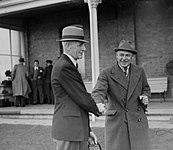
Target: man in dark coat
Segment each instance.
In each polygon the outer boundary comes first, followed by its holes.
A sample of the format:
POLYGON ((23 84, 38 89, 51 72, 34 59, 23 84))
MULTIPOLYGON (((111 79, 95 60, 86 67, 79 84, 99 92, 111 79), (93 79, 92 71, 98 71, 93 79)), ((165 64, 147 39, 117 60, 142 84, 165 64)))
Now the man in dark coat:
POLYGON ((53 66, 52 64, 52 60, 46 60, 46 66, 44 70, 44 89, 45 99, 45 103, 52 104, 54 104, 53 93, 52 94, 51 79, 51 74, 53 66))
POLYGON ((116 64, 110 67, 103 69, 100 74, 98 78, 97 82, 92 92, 92 96, 97 103, 103 103, 106 101, 108 101, 107 109, 105 111, 106 118, 105 127, 105 150, 149 150, 148 124, 148 121, 145 113, 146 105, 148 104, 150 95, 150 90, 144 70, 140 67, 132 64, 132 58, 138 52, 134 48, 131 42, 124 40, 120 42, 119 47, 115 49, 116 54, 117 62, 116 64))
POLYGON ((85 86, 82 80, 81 76, 76 67, 77 60, 82 58, 83 54, 86 50, 85 43, 88 42, 84 40, 84 34, 82 26, 71 25, 73 26, 68 26, 63 29, 61 42, 63 46, 63 53, 54 66, 52 72, 51 80, 53 91, 55 98, 55 105, 53 118, 52 131, 52 136, 55 140, 57 144, 57 150, 88 150, 88 141, 89 137, 90 137, 97 141, 95 134, 91 130, 89 124, 89 111, 99 117, 100 113, 96 104, 89 93, 87 93, 85 86))
POLYGON ((43 104, 44 102, 43 87, 43 73, 44 69, 43 68, 39 66, 39 61, 37 60, 34 61, 34 66, 31 70, 31 76, 30 74, 32 86, 33 100, 33 104, 39 104, 37 103, 43 104))

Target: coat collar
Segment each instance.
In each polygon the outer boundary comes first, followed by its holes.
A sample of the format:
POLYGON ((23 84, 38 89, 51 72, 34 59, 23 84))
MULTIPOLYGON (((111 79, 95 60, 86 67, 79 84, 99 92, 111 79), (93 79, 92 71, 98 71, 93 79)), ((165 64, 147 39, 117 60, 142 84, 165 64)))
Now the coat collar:
POLYGON ((129 80, 127 79, 122 70, 121 68, 120 70, 120 68, 117 64, 113 66, 112 69, 111 74, 111 78, 113 79, 126 89, 128 91, 127 96, 127 100, 129 99, 133 92, 138 82, 140 75, 140 70, 135 65, 131 64, 129 72, 129 80))
POLYGON ((81 75, 77 69, 76 68, 74 64, 68 56, 64 54, 63 53, 60 59, 64 59, 65 60, 70 64, 73 69, 74 73, 73 71, 73 75, 77 77, 79 80, 77 81, 80 81, 83 86, 84 86, 84 87, 86 91, 86 88, 83 82, 81 75))

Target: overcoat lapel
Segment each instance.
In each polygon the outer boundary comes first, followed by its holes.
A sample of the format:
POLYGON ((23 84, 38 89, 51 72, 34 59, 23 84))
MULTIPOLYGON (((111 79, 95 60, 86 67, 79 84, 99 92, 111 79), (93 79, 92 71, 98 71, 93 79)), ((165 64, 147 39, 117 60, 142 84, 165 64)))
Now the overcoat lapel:
POLYGON ((128 102, 128 100, 132 94, 139 80, 140 76, 140 72, 138 68, 131 64, 130 69, 129 85, 128 89, 127 100, 128 102))
POLYGON ((127 90, 128 88, 128 80, 123 72, 118 66, 117 63, 116 65, 112 67, 112 69, 111 78, 121 85, 122 86, 127 90))
POLYGON ((63 54, 62 57, 64 59, 69 63, 74 70, 74 74, 78 79, 78 81, 82 84, 86 91, 86 88, 83 82, 81 75, 77 69, 74 65, 73 63, 67 55, 63 54))

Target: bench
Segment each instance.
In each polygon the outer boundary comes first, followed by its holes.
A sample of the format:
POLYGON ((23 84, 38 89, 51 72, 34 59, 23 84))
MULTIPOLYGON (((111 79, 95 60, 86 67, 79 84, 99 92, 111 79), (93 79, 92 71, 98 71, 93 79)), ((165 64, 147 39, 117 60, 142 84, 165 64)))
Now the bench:
MULTIPOLYGON (((160 93, 162 96, 164 101, 166 101, 165 96, 165 92, 167 91, 168 81, 168 77, 159 77, 157 78, 148 78, 147 80, 149 85, 151 89, 151 93, 160 93)), ((162 99, 161 97, 161 101, 162 103, 162 99)))

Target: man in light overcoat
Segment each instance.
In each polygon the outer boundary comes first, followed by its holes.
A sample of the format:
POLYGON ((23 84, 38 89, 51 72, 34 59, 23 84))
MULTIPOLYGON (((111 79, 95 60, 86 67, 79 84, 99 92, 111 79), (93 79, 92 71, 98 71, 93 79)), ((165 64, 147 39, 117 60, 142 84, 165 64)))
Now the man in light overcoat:
POLYGON ((114 50, 116 53, 117 63, 112 66, 102 70, 99 76, 96 84, 92 92, 92 96, 97 103, 104 103, 106 100, 108 103, 105 112, 106 117, 105 126, 105 150, 149 150, 148 124, 148 121, 145 113, 147 105, 149 101, 150 94, 150 90, 144 70, 140 67, 132 64, 132 58, 137 52, 130 41, 124 40, 120 42, 119 47, 114 50))

